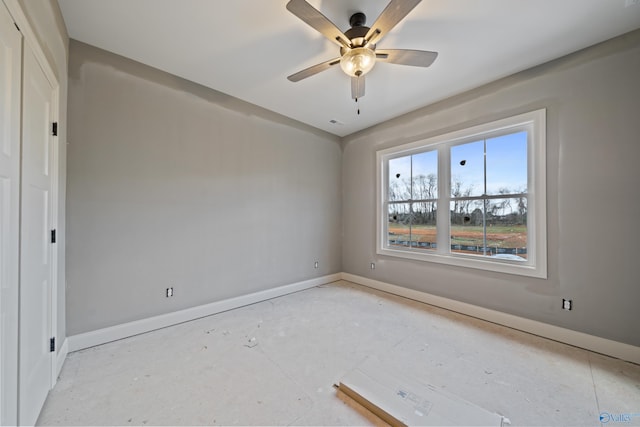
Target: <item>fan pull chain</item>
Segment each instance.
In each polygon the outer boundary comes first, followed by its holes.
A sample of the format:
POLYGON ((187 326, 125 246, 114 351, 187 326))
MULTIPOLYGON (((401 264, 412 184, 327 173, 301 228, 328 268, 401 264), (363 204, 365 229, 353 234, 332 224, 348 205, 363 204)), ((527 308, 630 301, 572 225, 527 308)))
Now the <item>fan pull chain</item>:
MULTIPOLYGON (((360 115, 360 109, 358 105, 357 108, 357 114, 360 115)), ((356 105, 358 102, 358 98, 355 98, 356 105)))

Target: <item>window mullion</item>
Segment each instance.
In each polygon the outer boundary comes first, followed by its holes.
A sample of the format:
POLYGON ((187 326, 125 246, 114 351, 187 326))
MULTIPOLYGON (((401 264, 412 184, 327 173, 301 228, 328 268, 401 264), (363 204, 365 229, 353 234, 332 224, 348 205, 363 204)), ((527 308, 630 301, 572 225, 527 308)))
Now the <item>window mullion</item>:
POLYGON ((487 143, 486 138, 483 141, 484 150, 483 156, 484 166, 483 164, 484 172, 484 176, 483 178, 484 182, 483 197, 484 201, 483 206, 483 255, 487 256, 487 225, 486 223, 487 211, 489 204, 487 197, 486 199, 487 193, 487 143))
POLYGON ((450 254, 450 216, 449 212, 450 208, 451 193, 450 158, 450 147, 447 146, 438 148, 438 192, 437 215, 437 252, 441 254, 450 254))
POLYGON ((409 193, 410 191, 409 198, 409 248, 413 247, 413 226, 414 220, 413 205, 412 201, 414 192, 413 183, 414 179, 413 178, 413 155, 410 158, 410 173, 409 180, 410 178, 409 193))

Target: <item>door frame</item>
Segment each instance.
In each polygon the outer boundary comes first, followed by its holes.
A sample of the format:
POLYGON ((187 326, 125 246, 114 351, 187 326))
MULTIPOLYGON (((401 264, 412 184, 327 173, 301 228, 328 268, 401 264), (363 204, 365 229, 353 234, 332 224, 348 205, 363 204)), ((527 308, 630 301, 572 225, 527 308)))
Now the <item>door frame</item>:
MULTIPOLYGON (((52 88, 51 111, 51 121, 59 123, 60 93, 60 80, 54 66, 45 53, 35 31, 18 0, 2 0, 6 8, 22 34, 23 38, 23 51, 28 46, 52 88)), ((60 244, 51 244, 50 251, 51 262, 50 279, 50 302, 49 336, 56 338, 56 350, 50 354, 50 390, 54 386, 57 380, 58 363, 57 359, 58 351, 61 347, 64 337, 55 337, 57 332, 58 284, 58 265, 60 244)), ((61 126, 58 124, 58 136, 51 136, 51 158, 49 159, 51 171, 51 202, 50 227, 59 231, 59 220, 58 216, 59 206, 59 139, 61 126)), ((11 392, 18 393, 18 390, 2 390, 2 392, 11 392)), ((22 133, 20 139, 20 150, 22 150, 22 133)), ((57 236, 58 242, 64 236, 57 236)), ((25 64, 21 63, 21 71, 25 64)), ((20 112, 20 122, 22 122, 22 116, 20 112)), ((20 167, 20 176, 22 173, 22 167, 20 167)), ((22 89, 21 91, 21 105, 22 103, 22 89)), ((16 409, 16 413, 19 408, 19 403, 16 409)))
POLYGON ((3 229, 1 246, 2 254, 1 264, 4 268, 0 272, 7 283, 2 283, 4 289, 0 290, 0 362, 0 424, 9 425, 17 423, 18 399, 18 346, 20 251, 20 190, 21 160, 20 149, 21 121, 22 61, 23 35, 13 27, 13 20, 7 8, 0 2, 3 25, 6 17, 9 32, 16 31, 13 35, 8 34, 8 41, 15 44, 11 59, 11 86, 7 95, 11 100, 7 117, 6 128, 0 131, 0 146, 8 146, 10 153, 8 168, 8 178, 11 182, 6 195, 8 206, 2 205, 5 223, 0 225, 3 229))

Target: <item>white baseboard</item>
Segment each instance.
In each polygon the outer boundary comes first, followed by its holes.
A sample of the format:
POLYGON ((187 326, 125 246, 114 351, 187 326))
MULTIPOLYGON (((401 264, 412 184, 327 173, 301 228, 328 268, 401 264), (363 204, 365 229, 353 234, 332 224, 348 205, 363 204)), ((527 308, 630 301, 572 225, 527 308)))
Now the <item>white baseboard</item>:
POLYGON ((292 284, 170 313, 68 337, 65 341, 57 357, 58 374, 68 353, 192 320, 241 307, 339 280, 344 280, 368 287, 470 316, 585 349, 635 363, 640 365, 640 347, 634 346, 525 318, 422 292, 348 273, 338 273, 292 284))
POLYGON ((123 324, 75 335, 68 337, 68 351, 72 352, 162 328, 226 311, 278 297, 324 284, 330 283, 341 279, 341 273, 337 273, 254 293, 211 303, 123 324))
POLYGON ((69 339, 65 338, 61 347, 56 356, 56 377, 59 376, 65 360, 69 351, 69 339))
POLYGON ((350 282, 446 309, 543 337, 631 362, 640 364, 640 347, 630 345, 540 322, 505 313, 434 295, 347 273, 342 273, 342 279, 350 282))

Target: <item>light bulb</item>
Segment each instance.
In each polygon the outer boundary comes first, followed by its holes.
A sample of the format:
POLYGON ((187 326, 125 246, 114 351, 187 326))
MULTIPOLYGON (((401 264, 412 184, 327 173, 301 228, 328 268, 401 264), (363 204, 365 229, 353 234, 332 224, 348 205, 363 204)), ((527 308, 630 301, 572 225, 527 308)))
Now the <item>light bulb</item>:
POLYGON ((362 76, 369 72, 374 66, 376 61, 376 57, 375 53, 372 49, 364 47, 359 47, 347 51, 341 58, 340 63, 341 67, 346 74, 353 77, 362 76))

